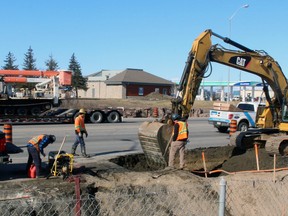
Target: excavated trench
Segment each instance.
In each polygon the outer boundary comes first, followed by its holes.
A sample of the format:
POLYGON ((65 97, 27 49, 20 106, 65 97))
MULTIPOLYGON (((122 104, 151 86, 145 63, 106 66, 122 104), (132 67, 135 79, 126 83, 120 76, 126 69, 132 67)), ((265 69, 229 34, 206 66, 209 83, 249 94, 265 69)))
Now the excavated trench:
MULTIPOLYGON (((208 173, 208 177, 216 177, 220 175, 226 175, 226 174, 244 171, 250 171, 257 170, 257 166, 255 150, 253 148, 243 151, 237 148, 230 146, 223 146, 225 147, 220 147, 200 148, 186 151, 185 154, 186 166, 186 170, 190 171, 195 174, 199 176, 204 176, 204 159, 207 172, 211 172, 211 174, 208 173)), ((137 155, 132 155, 122 156, 111 160, 111 162, 115 163, 129 170, 138 172, 149 171, 153 171, 158 170, 163 168, 156 165, 153 168, 146 163, 145 154, 139 154, 137 155)), ((274 158, 266 152, 264 148, 260 148, 258 151, 258 161, 260 170, 266 170, 273 169, 274 165, 274 158)), ((288 157, 277 156, 276 164, 276 168, 281 168, 288 167, 288 157)), ((179 159, 178 154, 175 161, 176 167, 179 163, 179 159)))

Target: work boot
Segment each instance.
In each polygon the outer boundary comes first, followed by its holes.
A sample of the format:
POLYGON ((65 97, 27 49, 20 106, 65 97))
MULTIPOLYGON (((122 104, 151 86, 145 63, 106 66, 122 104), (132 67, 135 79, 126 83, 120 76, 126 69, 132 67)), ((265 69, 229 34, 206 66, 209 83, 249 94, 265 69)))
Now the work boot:
POLYGON ((90 155, 87 155, 86 152, 86 147, 85 146, 81 146, 81 152, 83 157, 86 158, 90 158, 90 155))
POLYGON ((81 155, 85 158, 90 158, 90 155, 88 155, 85 153, 84 153, 81 155))
POLYGON ((72 146, 71 153, 73 156, 79 156, 79 155, 75 153, 76 149, 76 148, 72 146))

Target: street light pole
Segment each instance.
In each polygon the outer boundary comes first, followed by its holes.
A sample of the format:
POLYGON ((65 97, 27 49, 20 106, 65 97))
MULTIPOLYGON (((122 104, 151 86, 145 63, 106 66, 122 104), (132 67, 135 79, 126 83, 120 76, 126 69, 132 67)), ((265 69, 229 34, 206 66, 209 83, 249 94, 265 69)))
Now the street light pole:
MULTIPOLYGON (((236 10, 229 19, 229 37, 231 40, 232 25, 232 21, 233 19, 239 11, 240 10, 243 8, 248 8, 249 6, 250 5, 246 4, 244 5, 243 5, 236 10)), ((230 95, 231 97, 230 88, 230 65, 228 68, 228 77, 227 92, 227 104, 230 100, 230 95)), ((229 46, 231 46, 230 44, 229 46)), ((241 75, 240 76, 241 78, 241 75)))

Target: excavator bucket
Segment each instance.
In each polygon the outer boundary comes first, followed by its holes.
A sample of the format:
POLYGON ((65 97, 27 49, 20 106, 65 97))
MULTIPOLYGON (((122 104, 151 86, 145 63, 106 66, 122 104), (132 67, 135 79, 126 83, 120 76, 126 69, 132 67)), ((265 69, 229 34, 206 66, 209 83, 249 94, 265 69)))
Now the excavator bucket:
POLYGON ((167 166, 168 159, 169 155, 168 149, 171 141, 173 126, 169 125, 170 124, 165 124, 158 122, 145 122, 140 125, 140 126, 138 134, 141 146, 146 157, 147 163, 149 166, 153 167, 162 168, 167 166))

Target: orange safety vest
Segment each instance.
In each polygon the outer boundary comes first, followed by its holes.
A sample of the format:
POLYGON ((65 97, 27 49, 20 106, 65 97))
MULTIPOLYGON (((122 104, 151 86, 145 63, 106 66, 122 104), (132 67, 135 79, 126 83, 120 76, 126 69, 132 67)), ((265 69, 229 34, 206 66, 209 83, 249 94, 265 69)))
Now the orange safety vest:
POLYGON ((79 116, 75 118, 75 131, 78 133, 87 131, 86 130, 84 120, 85 120, 80 114, 79 116))
POLYGON ((177 139, 176 139, 177 141, 187 139, 188 137, 188 127, 187 122, 178 121, 175 123, 179 125, 179 129, 177 139))
POLYGON ((30 145, 31 144, 36 148, 38 152, 40 152, 39 145, 39 144, 43 139, 45 135, 41 135, 33 137, 31 140, 29 140, 30 145))

